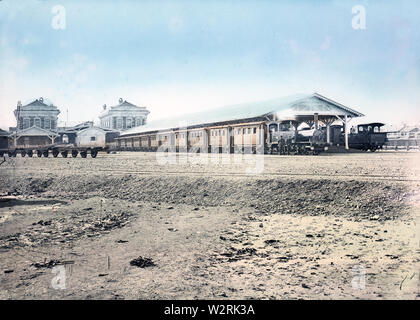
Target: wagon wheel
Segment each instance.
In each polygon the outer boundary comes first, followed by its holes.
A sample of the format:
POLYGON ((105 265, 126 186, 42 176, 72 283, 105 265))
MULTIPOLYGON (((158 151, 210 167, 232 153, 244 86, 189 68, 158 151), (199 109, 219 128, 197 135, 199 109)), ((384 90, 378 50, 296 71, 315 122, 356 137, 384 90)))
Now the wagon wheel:
POLYGON ((37 156, 40 157, 42 156, 42 151, 38 150, 37 151, 37 156))
POLYGON ((54 149, 52 153, 54 158, 56 158, 58 156, 59 152, 60 151, 55 150, 54 149))
POLYGON ((33 151, 31 150, 29 151, 28 152, 28 157, 32 157, 33 155, 33 151))
POLYGON ((47 150, 46 150, 43 152, 43 156, 46 157, 50 156, 49 155, 49 151, 47 150))
POLYGON ((75 158, 77 157, 78 153, 78 151, 76 150, 72 150, 72 157, 75 158))
POLYGON ((91 156, 92 158, 96 158, 96 157, 98 153, 98 151, 96 150, 92 150, 91 152, 91 156))
POLYGON ((26 155, 26 151, 22 151, 21 154, 22 157, 25 157, 26 155))
POLYGON ((82 158, 86 158, 87 156, 87 152, 86 151, 82 151, 81 153, 80 151, 80 154, 82 158))
POLYGON ((62 151, 61 154, 63 158, 67 158, 68 154, 68 153, 67 149, 66 151, 62 151))

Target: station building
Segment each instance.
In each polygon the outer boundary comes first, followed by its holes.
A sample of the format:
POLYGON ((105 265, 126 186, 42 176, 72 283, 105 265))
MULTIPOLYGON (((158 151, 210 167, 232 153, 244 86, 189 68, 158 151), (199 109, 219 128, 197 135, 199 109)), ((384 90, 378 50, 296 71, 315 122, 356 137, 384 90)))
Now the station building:
POLYGON ((11 128, 10 136, 15 146, 23 146, 27 147, 40 145, 53 144, 58 136, 57 129, 58 115, 61 113, 57 106, 42 97, 24 105, 19 101, 15 110, 14 113, 17 125, 15 128, 11 128))
POLYGON ((102 113, 99 115, 100 123, 100 127, 106 129, 112 129, 121 131, 145 125, 146 123, 149 112, 144 106, 137 106, 120 98, 118 105, 114 106, 108 107, 104 104, 102 113))

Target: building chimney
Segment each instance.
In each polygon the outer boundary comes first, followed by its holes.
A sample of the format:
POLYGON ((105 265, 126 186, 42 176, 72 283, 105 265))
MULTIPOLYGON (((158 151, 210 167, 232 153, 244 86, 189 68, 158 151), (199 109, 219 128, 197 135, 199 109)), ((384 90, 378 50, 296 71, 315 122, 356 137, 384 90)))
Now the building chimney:
POLYGON ((21 101, 18 101, 17 104, 18 107, 21 107, 22 106, 21 101))
POLYGON ((122 104, 123 103, 123 99, 121 98, 119 98, 119 103, 122 104))
POLYGON ((103 106, 103 110, 106 110, 106 106, 107 107, 105 103, 103 106))
POLYGON ((41 96, 39 99, 40 102, 43 102, 43 98, 41 96))

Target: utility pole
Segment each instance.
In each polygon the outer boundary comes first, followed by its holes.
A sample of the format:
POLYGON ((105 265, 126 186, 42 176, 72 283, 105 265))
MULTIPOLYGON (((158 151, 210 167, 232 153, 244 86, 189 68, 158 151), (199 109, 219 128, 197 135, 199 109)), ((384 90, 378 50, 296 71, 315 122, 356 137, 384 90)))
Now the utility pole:
POLYGON ((17 131, 19 130, 20 122, 19 124, 20 115, 20 111, 21 105, 20 101, 18 101, 17 108, 16 117, 17 121, 16 124, 16 128, 14 136, 14 146, 16 149, 17 145, 17 131))

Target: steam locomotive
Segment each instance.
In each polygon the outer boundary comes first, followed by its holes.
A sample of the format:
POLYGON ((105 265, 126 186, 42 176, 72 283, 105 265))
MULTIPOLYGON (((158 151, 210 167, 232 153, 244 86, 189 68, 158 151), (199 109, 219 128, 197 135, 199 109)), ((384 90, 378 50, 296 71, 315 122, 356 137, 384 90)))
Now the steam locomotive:
MULTIPOLYGON (((275 154, 317 154, 323 151, 327 151, 330 146, 342 147, 345 146, 345 140, 344 127, 341 125, 334 125, 329 128, 329 134, 326 127, 308 128, 296 130, 296 124, 290 121, 269 125, 269 141, 266 147, 266 153, 275 154)), ((383 148, 387 141, 387 136, 386 132, 380 132, 380 128, 385 125, 382 123, 369 123, 361 124, 352 128, 348 136, 348 144, 349 148, 354 149, 374 152, 379 149, 383 148)))

